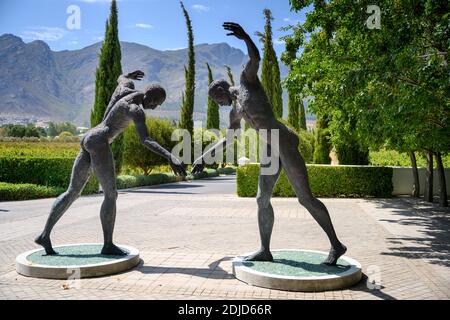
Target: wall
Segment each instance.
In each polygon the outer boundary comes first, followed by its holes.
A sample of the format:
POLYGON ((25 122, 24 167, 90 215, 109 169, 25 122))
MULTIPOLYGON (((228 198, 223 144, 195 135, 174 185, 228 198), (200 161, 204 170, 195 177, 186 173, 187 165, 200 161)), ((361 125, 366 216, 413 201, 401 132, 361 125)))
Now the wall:
MULTIPOLYGON (((393 195, 411 195, 412 193, 413 178, 412 171, 411 167, 393 167, 393 179, 392 177, 393 185, 393 195)), ((419 168, 420 194, 423 195, 425 188, 425 168, 419 168)), ((436 168, 434 171, 433 187, 433 191, 435 195, 439 195, 439 182, 436 168)), ((450 195, 450 167, 449 169, 445 169, 446 183, 447 190, 447 194, 450 195)))

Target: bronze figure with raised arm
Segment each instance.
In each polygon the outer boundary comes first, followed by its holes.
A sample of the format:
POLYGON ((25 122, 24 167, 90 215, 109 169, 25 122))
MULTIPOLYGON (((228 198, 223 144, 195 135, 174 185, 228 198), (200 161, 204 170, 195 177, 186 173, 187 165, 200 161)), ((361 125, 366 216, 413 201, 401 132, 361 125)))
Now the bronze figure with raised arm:
MULTIPOLYGON (((230 106, 235 101, 237 106, 232 119, 236 122, 242 117, 254 130, 267 130, 269 136, 273 130, 278 130, 279 141, 274 142, 269 139, 263 143, 264 150, 262 154, 270 154, 274 150, 278 150, 279 154, 274 161, 279 161, 276 172, 272 174, 264 174, 260 169, 257 198, 258 212, 258 222, 261 241, 261 249, 245 259, 252 261, 272 261, 273 257, 270 251, 270 243, 274 220, 274 212, 270 202, 273 190, 282 169, 284 169, 289 180, 294 189, 299 202, 306 208, 326 233, 331 244, 331 248, 328 256, 324 263, 330 265, 335 265, 339 257, 346 252, 346 247, 338 240, 327 209, 324 204, 313 195, 310 189, 306 167, 305 163, 298 150, 299 140, 297 135, 274 117, 271 105, 257 75, 260 62, 260 57, 258 49, 250 37, 238 23, 225 22, 223 28, 230 32, 226 35, 237 37, 245 42, 248 50, 249 60, 241 74, 239 87, 232 87, 224 80, 215 81, 210 85, 209 96, 220 105, 230 106), (279 143, 273 146, 272 143, 279 143)), ((194 162, 193 173, 197 173, 203 169, 203 162, 201 157, 194 162)), ((226 146, 226 139, 218 143, 212 150, 226 146)), ((266 164, 261 163, 261 167, 270 166, 270 163, 266 164)))
POLYGON ((93 170, 102 188, 104 195, 104 200, 101 208, 100 215, 104 238, 104 245, 100 253, 110 255, 125 255, 126 253, 113 243, 113 232, 116 214, 116 200, 118 195, 116 185, 116 177, 113 157, 110 145, 115 138, 125 130, 130 122, 134 122, 142 144, 153 152, 167 159, 174 173, 186 177, 186 172, 182 163, 168 151, 150 138, 146 124, 145 109, 154 109, 165 101, 166 95, 165 90, 158 85, 151 85, 143 92, 135 90, 133 80, 141 80, 145 74, 139 70, 125 75, 121 75, 118 80, 118 85, 106 109, 104 117, 101 123, 88 131, 81 141, 81 149, 74 163, 68 189, 55 200, 43 231, 34 241, 43 247, 48 255, 56 254, 51 244, 50 235, 53 228, 74 201, 79 197, 93 170))

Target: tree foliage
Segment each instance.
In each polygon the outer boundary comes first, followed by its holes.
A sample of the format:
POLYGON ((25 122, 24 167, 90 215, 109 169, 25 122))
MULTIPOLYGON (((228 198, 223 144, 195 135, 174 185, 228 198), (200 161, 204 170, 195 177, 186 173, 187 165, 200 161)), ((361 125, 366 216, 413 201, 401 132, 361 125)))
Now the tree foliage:
POLYGON ((313 5, 314 9, 308 14, 305 22, 291 28, 296 31, 292 37, 299 40, 304 49, 300 58, 295 61, 295 71, 289 83, 299 90, 315 97, 312 107, 314 111, 329 115, 331 140, 336 147, 350 146, 361 151, 368 147, 375 149, 384 147, 404 152, 418 151, 435 154, 437 159, 450 151, 450 91, 448 54, 449 50, 449 3, 445 1, 422 0, 408 1, 377 0, 381 15, 381 29, 369 28, 367 22, 371 14, 366 12, 372 1, 335 0, 331 1, 315 0, 304 1, 290 0, 292 9, 297 11, 313 5))
MULTIPOLYGON (((125 130, 124 137, 124 164, 130 168, 138 168, 143 171, 144 174, 148 175, 155 166, 167 164, 167 160, 151 151, 144 146, 143 146, 137 133, 135 125, 131 125, 125 130)), ((149 118, 146 119, 146 124, 152 138, 162 146, 168 150, 172 150, 177 143, 171 140, 172 133, 175 129, 172 125, 170 121, 156 118, 149 118)))
POLYGON ((24 125, 16 124, 10 124, 2 126, 2 136, 9 137, 23 138, 26 137, 34 137, 38 138, 40 137, 44 137, 47 135, 44 129, 42 128, 36 127, 35 125, 31 124, 24 125))
POLYGON ((180 2, 184 17, 185 17, 188 34, 188 67, 185 66, 185 90, 182 95, 182 101, 180 123, 180 128, 186 129, 190 132, 192 137, 194 125, 193 121, 193 117, 195 98, 195 61, 194 42, 194 38, 191 20, 187 11, 184 6, 183 2, 180 2))
MULTIPOLYGON (((117 79, 122 74, 121 59, 121 50, 118 32, 118 13, 116 0, 111 1, 110 15, 106 25, 105 37, 100 52, 98 66, 96 70, 95 95, 94 105, 91 114, 91 127, 94 127, 102 121, 105 114, 106 108, 117 85, 117 79)), ((123 136, 119 135, 114 141, 112 145, 112 149, 114 157, 116 171, 120 172, 123 160, 123 136)))
POLYGON ((357 142, 363 147, 370 146, 374 148, 384 146, 402 151, 430 150, 448 152, 450 144, 449 66, 448 61, 449 15, 447 2, 425 0, 409 1, 377 1, 381 11, 381 29, 369 29, 365 23, 369 16, 365 11, 372 1, 360 1, 356 4, 351 0, 317 1, 304 1, 290 0, 293 10, 300 10, 314 3, 314 8, 302 25, 292 27, 297 33, 292 36, 299 39, 298 34, 303 34, 300 40, 305 52, 294 62, 295 70, 289 83, 298 90, 316 97, 311 105, 314 110, 330 115, 330 129, 333 143, 357 142), (307 35, 311 38, 308 42, 304 41, 307 35))
MULTIPOLYGON (((212 99, 208 96, 207 117, 206 129, 219 129, 220 127, 220 120, 219 107, 217 103, 212 99)), ((208 82, 210 85, 213 81, 213 78, 212 71, 210 66, 207 62, 206 64, 208 72, 208 82)))
POLYGON ((261 81, 273 109, 274 114, 277 118, 281 118, 283 115, 283 111, 282 90, 280 76, 280 71, 277 58, 276 53, 273 47, 272 32, 272 27, 271 22, 273 19, 270 9, 264 9, 263 13, 266 21, 264 34, 259 34, 262 42, 264 43, 262 66, 261 81))
POLYGON ((65 122, 59 123, 50 122, 47 131, 47 135, 51 137, 55 137, 59 135, 64 131, 69 132, 73 135, 77 135, 77 127, 73 124, 69 122, 65 122))

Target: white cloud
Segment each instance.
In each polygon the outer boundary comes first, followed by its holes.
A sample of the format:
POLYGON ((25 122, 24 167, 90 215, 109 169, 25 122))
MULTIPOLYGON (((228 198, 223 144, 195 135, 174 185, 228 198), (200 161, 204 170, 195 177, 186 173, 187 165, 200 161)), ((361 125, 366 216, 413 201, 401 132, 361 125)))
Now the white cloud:
POLYGON ((61 28, 55 27, 46 27, 40 26, 38 27, 34 27, 24 31, 22 34, 22 38, 26 40, 32 40, 53 41, 57 41, 63 38, 67 33, 67 31, 61 28))
POLYGON ((188 47, 178 47, 176 48, 167 48, 163 50, 165 51, 176 51, 185 49, 188 47))
POLYGON ((276 45, 284 45, 285 43, 285 41, 281 39, 275 39, 274 42, 276 45))
POLYGON ((193 10, 200 12, 207 12, 211 9, 209 7, 199 4, 194 4, 192 7, 193 10))
POLYGON ((284 18, 283 21, 291 24, 297 24, 303 21, 301 20, 295 19, 294 21, 293 19, 286 17, 288 18, 284 18))
POLYGON ((140 28, 149 29, 153 28, 153 25, 144 23, 139 23, 135 24, 135 27, 140 28))

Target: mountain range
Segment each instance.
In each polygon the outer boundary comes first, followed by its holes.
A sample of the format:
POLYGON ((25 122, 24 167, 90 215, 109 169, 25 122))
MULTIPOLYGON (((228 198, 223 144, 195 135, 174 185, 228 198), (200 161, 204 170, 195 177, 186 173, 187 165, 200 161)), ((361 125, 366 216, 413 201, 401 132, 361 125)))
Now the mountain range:
MULTIPOLYGON (((95 84, 95 72, 102 42, 99 42, 79 50, 52 51, 45 42, 38 40, 26 44, 20 37, 10 34, 0 35, 0 117, 4 119, 19 117, 33 118, 42 121, 70 121, 78 125, 89 127, 89 117, 94 98, 95 84)), ((144 71, 146 75, 142 82, 137 83, 138 90, 152 81, 161 84, 167 91, 167 101, 155 111, 150 111, 151 115, 172 119, 178 119, 182 92, 185 84, 184 75, 184 67, 187 63, 187 49, 160 51, 137 43, 121 42, 122 56, 122 67, 124 74, 138 69, 144 71)), ((248 58, 241 50, 231 47, 225 43, 201 44, 195 46, 196 60, 196 92, 194 114, 194 120, 205 120, 206 116, 208 81, 206 63, 210 63, 215 79, 227 77, 224 65, 229 65, 237 82, 243 66, 248 58)), ((280 63, 282 79, 286 76, 288 69, 280 63)))

